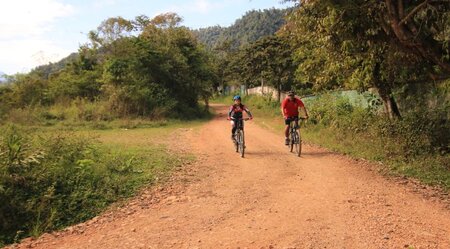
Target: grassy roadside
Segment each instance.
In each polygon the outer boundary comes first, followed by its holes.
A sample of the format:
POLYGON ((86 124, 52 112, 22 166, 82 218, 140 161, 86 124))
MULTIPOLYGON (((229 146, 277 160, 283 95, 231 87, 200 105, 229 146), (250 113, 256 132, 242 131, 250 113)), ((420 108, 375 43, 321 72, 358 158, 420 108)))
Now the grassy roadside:
MULTIPOLYGON (((331 120, 327 125, 323 125, 318 122, 318 116, 325 120, 327 112, 318 112, 318 110, 311 110, 311 107, 324 108, 316 103, 313 107, 310 102, 309 108, 311 119, 303 124, 302 131, 303 140, 326 148, 333 151, 348 155, 354 158, 363 158, 373 162, 381 163, 382 171, 389 174, 414 178, 426 184, 442 187, 446 191, 450 191, 450 157, 449 153, 427 152, 423 146, 430 138, 421 134, 421 130, 417 133, 408 133, 409 126, 405 126, 404 122, 400 124, 385 123, 382 119, 373 122, 379 122, 372 125, 366 121, 378 118, 366 116, 356 109, 343 114, 347 117, 352 117, 342 122, 331 120)), ((247 105, 254 114, 254 122, 279 134, 283 134, 283 125, 279 108, 279 104, 263 97, 248 96, 243 99, 243 103, 247 105)), ((326 110, 334 114, 349 108, 343 103, 337 103, 337 108, 330 105, 325 107, 332 110, 326 110)), ((215 100, 222 103, 231 104, 230 97, 222 97, 215 100)), ((423 129, 423 133, 427 132, 425 126, 417 129, 423 129)), ((412 126, 417 126, 414 122, 412 126)))
POLYGON ((143 187, 165 181, 173 169, 196 159, 193 155, 173 150, 170 145, 173 135, 183 129, 194 129, 204 123, 205 120, 183 122, 179 121, 149 122, 142 123, 134 129, 111 125, 116 128, 95 130, 88 126, 81 126, 76 129, 58 126, 44 127, 21 127, 8 125, 0 127, 0 197, 2 204, 0 208, 0 246, 15 242, 25 237, 34 236, 87 220, 97 215, 113 203, 135 195, 143 187))

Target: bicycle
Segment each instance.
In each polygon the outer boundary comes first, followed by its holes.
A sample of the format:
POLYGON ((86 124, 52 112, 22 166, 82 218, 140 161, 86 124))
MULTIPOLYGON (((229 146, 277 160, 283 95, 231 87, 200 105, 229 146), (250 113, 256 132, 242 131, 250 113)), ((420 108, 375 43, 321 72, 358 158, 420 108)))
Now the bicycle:
MULTIPOLYGON (((295 147, 295 152, 298 157, 300 157, 302 150, 302 143, 301 136, 299 128, 300 128, 299 125, 296 125, 296 119, 292 119, 290 123, 289 136, 290 140, 289 144, 290 152, 294 152, 293 151, 295 147)), ((302 119, 304 118, 299 118, 302 119)))
POLYGON ((245 151, 246 145, 245 147, 244 130, 244 121, 247 121, 251 119, 249 118, 241 118, 237 120, 235 118, 231 118, 231 120, 235 120, 236 130, 234 134, 234 143, 236 151, 237 153, 238 151, 243 159, 245 151))

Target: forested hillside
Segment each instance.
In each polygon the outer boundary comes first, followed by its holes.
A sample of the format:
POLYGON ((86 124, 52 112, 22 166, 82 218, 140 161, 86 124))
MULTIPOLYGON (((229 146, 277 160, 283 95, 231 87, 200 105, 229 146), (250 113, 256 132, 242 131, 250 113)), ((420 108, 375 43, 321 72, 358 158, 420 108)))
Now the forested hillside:
POLYGON ((198 29, 194 31, 199 40, 206 45, 210 49, 222 46, 229 47, 232 49, 236 49, 242 46, 256 41, 261 38, 275 34, 285 22, 285 16, 293 9, 273 9, 259 10, 253 10, 248 12, 229 27, 224 27, 216 26, 198 29))
POLYGON ((75 62, 78 58, 79 54, 77 53, 73 53, 68 56, 55 63, 50 63, 46 65, 42 65, 35 68, 33 71, 42 75, 43 77, 48 78, 51 74, 56 73, 64 68, 67 64, 75 62))

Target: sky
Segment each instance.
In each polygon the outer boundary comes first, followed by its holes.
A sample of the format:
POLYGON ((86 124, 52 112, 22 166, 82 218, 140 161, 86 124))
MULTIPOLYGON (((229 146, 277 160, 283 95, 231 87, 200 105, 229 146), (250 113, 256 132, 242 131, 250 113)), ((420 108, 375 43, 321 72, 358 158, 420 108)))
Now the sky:
POLYGON ((183 0, 55 0, 0 0, 0 71, 10 75, 17 73, 27 73, 36 66, 58 61, 73 52, 77 51, 80 45, 84 44, 88 41, 87 36, 88 32, 97 28, 106 18, 119 16, 130 20, 137 16, 142 15, 153 17, 159 14, 169 12, 175 12, 183 18, 183 25, 194 29, 218 25, 226 27, 232 25, 235 20, 243 16, 246 12, 254 9, 283 8, 292 6, 292 4, 281 3, 281 0, 183 0))

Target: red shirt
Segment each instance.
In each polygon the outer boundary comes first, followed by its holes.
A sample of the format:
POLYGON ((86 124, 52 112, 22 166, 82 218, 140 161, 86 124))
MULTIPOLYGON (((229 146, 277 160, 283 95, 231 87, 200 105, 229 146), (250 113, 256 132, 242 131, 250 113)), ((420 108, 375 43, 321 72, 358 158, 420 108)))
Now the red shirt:
POLYGON ((282 103, 281 106, 283 110, 283 115, 284 113, 285 117, 290 117, 297 116, 299 115, 298 108, 300 107, 304 107, 304 103, 299 99, 298 98, 294 98, 294 100, 290 100, 289 96, 288 98, 285 98, 282 103))

